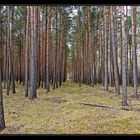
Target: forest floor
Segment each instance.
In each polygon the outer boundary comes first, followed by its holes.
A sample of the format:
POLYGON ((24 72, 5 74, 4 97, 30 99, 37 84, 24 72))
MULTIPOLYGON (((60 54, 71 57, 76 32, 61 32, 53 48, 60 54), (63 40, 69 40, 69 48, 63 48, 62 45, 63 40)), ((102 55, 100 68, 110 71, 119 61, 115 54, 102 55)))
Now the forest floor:
MULTIPOLYGON (((121 96, 115 96, 115 87, 109 87, 109 92, 104 92, 100 84, 95 86, 96 87, 91 87, 84 85, 80 87, 76 84, 70 81, 68 81, 59 88, 48 93, 45 92, 47 91, 41 88, 37 90, 38 97, 35 101, 30 101, 29 99, 24 97, 24 86, 16 84, 16 94, 5 95, 5 89, 3 93, 4 95, 4 105, 6 128, 0 134, 127 134, 140 134, 140 99, 136 99, 132 96, 133 94, 133 88, 131 87, 128 88, 128 101, 129 107, 124 110, 121 106, 121 96)), ((140 94, 140 87, 138 90, 140 94)))

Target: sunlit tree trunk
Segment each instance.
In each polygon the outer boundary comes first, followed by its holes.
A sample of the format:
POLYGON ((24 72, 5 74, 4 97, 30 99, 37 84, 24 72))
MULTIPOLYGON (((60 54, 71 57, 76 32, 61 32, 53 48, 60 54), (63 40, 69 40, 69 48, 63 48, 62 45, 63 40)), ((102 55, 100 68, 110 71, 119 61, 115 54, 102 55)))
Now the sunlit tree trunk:
POLYGON ((30 97, 28 98, 32 99, 36 98, 36 47, 37 49, 36 42, 36 6, 32 6, 30 7, 31 11, 31 70, 30 75, 31 73, 30 82, 30 97))

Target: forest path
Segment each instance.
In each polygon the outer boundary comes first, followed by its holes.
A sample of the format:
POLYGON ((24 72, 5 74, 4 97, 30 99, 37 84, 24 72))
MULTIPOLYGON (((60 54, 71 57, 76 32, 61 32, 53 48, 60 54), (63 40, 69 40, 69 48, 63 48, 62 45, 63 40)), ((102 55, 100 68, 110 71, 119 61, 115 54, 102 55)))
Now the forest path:
MULTIPOLYGON (((13 134, 23 134, 27 133, 32 134, 89 134, 111 134, 115 133, 121 134, 130 133, 140 133, 140 111, 127 111, 121 109, 121 96, 115 96, 114 90, 115 91, 114 87, 110 87, 108 92, 104 92, 100 84, 93 87, 83 85, 80 87, 76 84, 69 80, 56 90, 52 90, 46 94, 46 90, 41 88, 37 90, 38 96, 36 100, 32 101, 24 97, 24 87, 16 83, 16 89, 17 93, 14 95, 11 94, 8 96, 5 95, 5 89, 4 92, 4 97, 5 119, 7 128, 0 133, 13 134)), ((129 94, 128 98, 129 108, 138 109, 140 108, 140 101, 135 99, 132 100, 133 88, 129 87, 129 94)))

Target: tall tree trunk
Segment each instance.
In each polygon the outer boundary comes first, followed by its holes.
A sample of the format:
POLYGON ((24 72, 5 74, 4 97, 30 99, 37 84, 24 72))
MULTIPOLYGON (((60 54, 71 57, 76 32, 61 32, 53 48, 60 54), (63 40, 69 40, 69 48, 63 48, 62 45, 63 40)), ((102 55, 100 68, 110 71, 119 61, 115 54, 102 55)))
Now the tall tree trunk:
POLYGON ((10 75, 11 75, 12 87, 12 93, 15 94, 16 93, 15 88, 15 84, 14 69, 14 61, 13 54, 14 56, 13 52, 14 54, 13 50, 14 44, 13 39, 14 41, 13 34, 13 29, 14 15, 14 6, 12 6, 10 10, 11 10, 10 15, 10 22, 11 26, 10 29, 10 36, 9 34, 10 38, 9 51, 9 57, 10 59, 9 60, 11 71, 9 71, 10 75))
POLYGON ((8 6, 8 10, 7 23, 7 38, 6 53, 6 91, 7 95, 9 95, 10 87, 10 71, 9 73, 10 69, 10 63, 9 65, 10 60, 9 55, 10 57, 9 52, 10 54, 10 48, 9 50, 10 46, 10 14, 11 16, 10 11, 10 6, 8 6))
POLYGON ((124 6, 121 6, 122 10, 121 8, 122 12, 121 14, 122 16, 122 21, 121 19, 122 25, 122 82, 123 86, 122 101, 122 106, 127 106, 128 105, 127 102, 127 87, 126 72, 126 40, 125 27, 125 23, 124 10, 124 6))
POLYGON ((46 84, 47 92, 51 91, 50 90, 49 75, 49 54, 50 40, 50 35, 51 21, 51 8, 49 5, 47 8, 47 28, 46 26, 47 32, 46 47, 46 84))
POLYGON ((36 18, 35 19, 36 15, 36 6, 32 6, 30 7, 31 11, 31 70, 30 74, 31 72, 30 83, 30 97, 28 98, 32 99, 36 98, 36 29, 35 31, 36 27, 36 20, 35 22, 36 18))
POLYGON ((129 39, 129 35, 128 24, 128 7, 126 5, 126 37, 127 51, 127 57, 126 55, 127 61, 127 67, 126 65, 127 73, 127 85, 129 85, 129 73, 128 60, 128 50, 129 42, 128 44, 129 39))
POLYGON ((119 80, 119 74, 118 63, 117 48, 118 47, 117 42, 117 34, 116 30, 114 26, 114 23, 113 20, 114 22, 113 17, 113 10, 111 5, 110 9, 111 19, 111 27, 112 41, 113 53, 114 67, 115 80, 116 94, 117 95, 121 94, 120 93, 119 80))
POLYGON ((89 69, 90 73, 91 81, 90 83, 93 88, 94 85, 93 80, 94 82, 93 77, 93 55, 92 42, 92 34, 91 29, 90 25, 91 27, 90 23, 90 19, 91 21, 90 16, 90 6, 88 6, 88 31, 89 39, 88 37, 89 41, 88 39, 89 45, 88 43, 89 47, 89 67, 90 71, 89 69))
POLYGON ((138 80, 137 77, 138 79, 137 68, 137 60, 136 47, 137 43, 136 45, 136 6, 132 6, 132 17, 131 15, 132 21, 132 48, 133 62, 133 73, 134 87, 134 95, 137 99, 138 97, 137 88, 138 84, 138 80))
POLYGON ((108 27, 107 23, 108 17, 107 19, 108 14, 108 10, 106 6, 104 8, 104 12, 105 16, 104 14, 105 18, 104 16, 105 24, 105 39, 104 37, 105 41, 104 43, 105 47, 105 58, 104 62, 105 64, 104 63, 105 67, 105 72, 104 85, 104 90, 107 91, 108 91, 108 31, 107 33, 108 27))
POLYGON ((29 17, 30 11, 29 10, 29 6, 27 6, 27 15, 26 28, 26 46, 25 59, 25 97, 28 97, 28 60, 29 46, 29 39, 28 41, 29 37, 29 17))
MULTIPOLYGON (((4 112, 3 103, 2 88, 2 70, 1 72, 2 68, 2 64, 1 66, 2 62, 2 39, 0 36, 0 131, 4 129, 5 127, 4 112)), ((1 19, 2 21, 2 8, 0 5, 0 32, 2 28, 1 19)))

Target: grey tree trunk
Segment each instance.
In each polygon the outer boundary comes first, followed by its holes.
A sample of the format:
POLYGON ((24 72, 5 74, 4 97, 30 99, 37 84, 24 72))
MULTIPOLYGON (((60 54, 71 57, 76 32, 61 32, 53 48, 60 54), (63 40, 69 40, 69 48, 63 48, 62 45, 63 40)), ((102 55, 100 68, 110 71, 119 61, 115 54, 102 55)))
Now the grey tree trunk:
MULTIPOLYGON (((4 129, 5 127, 4 112, 3 103, 2 88, 2 70, 1 72, 2 68, 2 38, 0 38, 0 131, 4 129)), ((1 20, 2 14, 2 8, 0 5, 0 32, 2 28, 1 20)))
POLYGON ((126 40, 125 27, 125 23, 124 10, 124 6, 121 6, 122 14, 121 12, 122 16, 122 21, 121 19, 122 25, 122 82, 123 86, 122 101, 122 106, 127 106, 128 105, 127 102, 127 82, 126 77, 127 79, 126 74, 126 40))
POLYGON ((104 90, 107 91, 108 91, 108 35, 107 28, 108 30, 107 19, 108 21, 107 16, 108 13, 107 12, 108 10, 106 6, 104 8, 104 12, 105 16, 104 14, 105 18, 104 16, 105 24, 105 39, 104 37, 105 41, 104 43, 105 47, 104 45, 105 49, 105 53, 104 51, 105 55, 104 65, 105 67, 105 72, 104 85, 104 90))
POLYGON ((51 8, 52 7, 48 6, 47 13, 48 14, 47 17, 47 28, 46 26, 47 31, 47 35, 46 44, 47 42, 46 47, 46 84, 47 92, 51 91, 50 90, 49 75, 49 53, 50 41, 50 37, 49 39, 50 35, 50 31, 51 19, 51 8))
POLYGON ((56 31, 55 38, 54 43, 55 41, 54 48, 53 52, 54 50, 53 54, 54 52, 53 58, 54 56, 53 60, 54 58, 53 63, 53 89, 54 89, 58 87, 57 78, 57 54, 58 40, 58 10, 56 6, 56 9, 55 18, 56 16, 55 21, 55 25, 56 31))
POLYGON ((6 43, 7 41, 6 50, 6 94, 9 95, 10 85, 10 71, 9 73, 10 69, 10 66, 9 61, 10 63, 9 58, 10 60, 9 55, 10 51, 9 47, 10 49, 10 6, 7 7, 8 9, 7 24, 7 39, 6 43))
POLYGON ((127 72, 127 85, 129 85, 129 73, 128 60, 128 52, 129 42, 128 44, 129 39, 129 35, 128 22, 128 7, 126 5, 126 36, 127 50, 127 57, 126 55, 127 59, 127 65, 126 63, 127 68, 126 66, 127 72))
MULTIPOLYGON (((5 120, 4 120, 3 96, 2 96, 2 72, 1 72, 1 63, 3 62, 1 61, 2 60, 1 54, 0 54, 0 131, 3 130, 5 128, 5 120)), ((0 46, 0 49, 1 49, 2 46, 0 46)), ((1 42, 0 42, 1 43, 1 42)), ((0 45, 1 45, 1 44, 0 45)), ((1 51, 1 50, 0 50, 1 51)))

